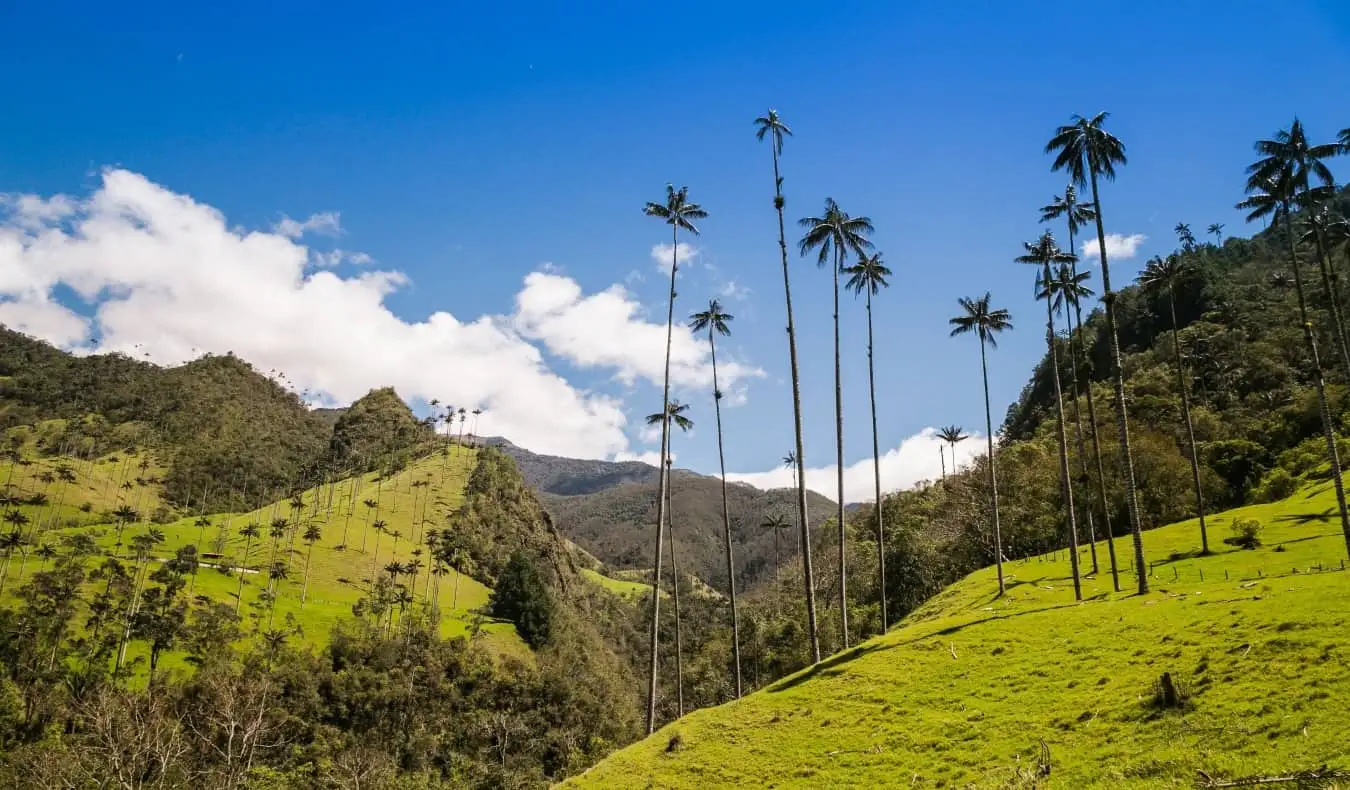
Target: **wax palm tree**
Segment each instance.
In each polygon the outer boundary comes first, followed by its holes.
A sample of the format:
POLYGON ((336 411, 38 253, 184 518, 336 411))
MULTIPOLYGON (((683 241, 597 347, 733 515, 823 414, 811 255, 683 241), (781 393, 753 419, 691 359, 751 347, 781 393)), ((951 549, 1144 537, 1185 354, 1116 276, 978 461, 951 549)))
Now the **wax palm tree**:
MULTIPOLYGON (((672 256, 667 317, 667 333, 663 379, 662 414, 670 410, 670 357, 673 334, 673 317, 676 294, 675 286, 678 267, 679 233, 682 229, 697 236, 699 232, 693 221, 708 217, 707 213, 700 205, 689 200, 687 186, 677 190, 667 183, 665 203, 649 202, 644 206, 644 214, 661 220, 672 228, 672 256)), ((659 635, 659 579, 662 556, 661 532, 665 518, 667 476, 662 472, 659 476, 657 512, 657 529, 651 605, 652 617, 650 637, 650 665, 647 707, 647 734, 655 731, 659 635)), ((669 441, 669 420, 663 420, 659 470, 664 470, 669 441)))
POLYGON ((1223 241, 1223 231, 1225 227, 1225 223, 1213 223, 1208 226, 1207 233, 1216 237, 1216 246, 1222 247, 1223 241))
POLYGON ((253 522, 240 529, 240 535, 244 536, 246 540, 242 557, 239 566, 239 583, 237 593, 236 614, 238 614, 242 601, 242 594, 252 541, 261 534, 260 524, 253 522))
POLYGON ((376 521, 371 525, 376 535, 375 543, 372 556, 372 568, 378 568, 378 557, 379 553, 381 536, 385 532, 387 524, 381 519, 376 521))
POLYGON ((0 593, 3 591, 12 555, 16 550, 20 550, 24 543, 22 527, 27 524, 27 517, 22 513, 16 510, 12 510, 5 513, 4 522, 14 527, 8 532, 0 536, 0 550, 4 555, 4 562, 0 570, 0 593))
MULTIPOLYGON (((1060 384, 1058 354, 1055 340, 1054 315, 1050 293, 1046 289, 1045 296, 1047 312, 1047 340, 1057 413, 1057 435, 1060 460, 1061 484, 1065 506, 1067 531, 1070 544, 1070 559, 1076 600, 1081 600, 1081 582, 1078 555, 1077 531, 1074 510, 1073 490, 1070 478, 1062 392, 1060 384)), ((1041 270, 1037 291, 1039 292, 1053 280, 1051 267, 1070 262, 1072 255, 1059 250, 1051 233, 1047 231, 1035 242, 1024 243, 1025 254, 1017 258, 1016 262, 1038 266, 1041 270)))
POLYGON ((774 205, 778 224, 778 240, 784 284, 793 410, 795 446, 792 454, 796 497, 796 521, 799 526, 808 633, 812 664, 821 660, 817 626, 813 567, 810 547, 805 478, 805 457, 799 369, 794 319, 793 315, 784 216, 785 200, 783 194, 779 160, 782 153, 784 138, 793 134, 776 110, 769 109, 767 113, 754 121, 758 140, 770 139, 775 187, 774 205))
POLYGON ((308 545, 306 560, 306 564, 302 587, 301 606, 303 608, 307 599, 307 592, 308 582, 312 565, 312 556, 315 543, 322 537, 322 531, 318 524, 311 522, 304 531, 303 535, 303 539, 308 545))
POLYGON ((139 519, 139 514, 128 505, 123 504, 111 513, 115 521, 116 540, 115 545, 118 551, 121 548, 123 531, 127 523, 136 523, 139 519))
POLYGON ((879 447, 874 368, 874 349, 872 307, 872 299, 881 288, 890 286, 886 278, 892 275, 891 270, 883 264, 880 252, 860 258, 857 263, 845 270, 849 277, 845 287, 856 295, 864 292, 868 332, 867 349, 872 437, 874 465, 875 526, 878 557, 881 623, 883 633, 887 632, 889 624, 886 593, 883 509, 879 461, 879 447))
POLYGON ((1327 399, 1321 362, 1307 307, 1295 242, 1292 213, 1315 182, 1329 186, 1333 181, 1329 168, 1321 161, 1341 151, 1336 145, 1309 145, 1301 122, 1296 118, 1289 130, 1280 130, 1273 139, 1257 141, 1255 148, 1262 158, 1248 167, 1247 196, 1237 207, 1248 210, 1248 221, 1273 215, 1276 224, 1283 220, 1287 246, 1305 338, 1312 364, 1314 381, 1344 538, 1350 552, 1350 514, 1347 509, 1341 469, 1333 423, 1327 399))
MULTIPOLYGON (((1072 316, 1082 310, 1079 306, 1084 298, 1090 297, 1095 293, 1086 284, 1091 275, 1088 271, 1078 272, 1073 264, 1060 264, 1054 273, 1051 282, 1044 285, 1044 291, 1036 295, 1038 299, 1050 298, 1053 310, 1057 316, 1062 312, 1069 328, 1070 353, 1072 361, 1070 366, 1072 393, 1071 401, 1074 411, 1077 453, 1083 481, 1090 481, 1077 393, 1079 389, 1078 365, 1079 355, 1079 340, 1072 328, 1072 316), (1068 311, 1072 305, 1074 312, 1068 311)), ((1095 526, 1091 506, 1083 506, 1083 502, 1076 502, 1087 515, 1092 572, 1095 576, 1100 571, 1095 542, 1095 526)), ((1116 576, 1113 543, 1109 542, 1109 552, 1112 558, 1113 580, 1116 576)), ((1108 523, 1108 539, 1110 534, 1108 523)))
POLYGON ((707 331, 709 341, 713 379, 713 390, 718 446, 725 548, 732 619, 734 675, 735 694, 738 699, 742 694, 742 682, 739 619, 727 492, 720 404, 723 394, 718 385, 715 339, 716 335, 729 336, 730 332, 728 325, 735 317, 724 311, 718 299, 711 299, 706 310, 692 314, 690 318, 690 328, 695 332, 707 331))
MULTIPOLYGON (((1087 365, 1087 351, 1082 335, 1082 298, 1093 295, 1089 289, 1065 286, 1065 296, 1072 303, 1073 311, 1069 318, 1072 383, 1075 395, 1073 402, 1078 451, 1084 479, 1094 487, 1103 518, 1109 553, 1114 589, 1120 591, 1119 577, 1109 506, 1105 486, 1104 466, 1101 453, 1094 395, 1089 378, 1083 390, 1087 404, 1089 430, 1097 475, 1094 481, 1090 475, 1084 453, 1082 422, 1077 396, 1079 390, 1078 369, 1087 365)), ((1068 184, 1063 197, 1056 197, 1053 203, 1041 208, 1041 222, 1049 222, 1063 218, 1067 227, 1068 253, 1076 251, 1075 240, 1078 230, 1096 219, 1095 206, 1078 204, 1076 185, 1068 184)), ((1095 519, 1091 506, 1085 508, 1092 547, 1093 571, 1095 575, 1099 571, 1095 548, 1095 519)), ((1088 279, 1079 275, 1076 258, 1069 266, 1071 283, 1082 284, 1088 279)))
POLYGON ((1178 256, 1170 255, 1165 259, 1155 257, 1149 261, 1138 279, 1139 284, 1145 291, 1161 295, 1165 291, 1171 317, 1173 349, 1176 358, 1177 380, 1182 415, 1190 452, 1190 458, 1202 544, 1202 554, 1206 555, 1210 553, 1207 533, 1206 516, 1200 477, 1198 450, 1195 438, 1186 383, 1186 372, 1181 350, 1175 304, 1175 290, 1187 273, 1185 265, 1178 256))
POLYGON ((836 518, 838 529, 840 619, 843 649, 849 647, 849 636, 847 611, 846 528, 844 509, 844 465, 842 383, 839 320, 839 278, 849 254, 864 258, 873 247, 868 238, 875 230, 869 217, 852 217, 841 209, 832 198, 826 198, 822 216, 801 218, 798 225, 806 231, 799 242, 799 253, 804 256, 815 250, 819 267, 830 265, 832 270, 833 292, 837 498, 836 518))
POLYGON ((993 532, 999 596, 1005 594, 1005 583, 1002 565, 1003 554, 998 497, 997 480, 987 367, 987 348, 997 348, 996 335, 1013 327, 1009 310, 991 307, 991 294, 987 292, 984 296, 976 298, 963 297, 957 300, 963 312, 949 320, 952 337, 974 332, 980 343, 981 364, 986 416, 986 432, 993 532))
MULTIPOLYGON (((378 513, 379 502, 375 499, 366 498, 361 502, 367 509, 366 520, 366 524, 362 531, 362 541, 361 552, 364 553, 366 549, 367 537, 371 525, 371 521, 378 513)), ((346 542, 344 536, 344 543, 346 542)))
POLYGON ((1099 189, 1099 179, 1114 180, 1116 164, 1126 165, 1125 146, 1120 140, 1105 130, 1104 123, 1110 114, 1101 112, 1089 119, 1074 115, 1069 124, 1059 127, 1045 147, 1045 152, 1055 154, 1052 171, 1065 170, 1078 186, 1090 185, 1098 240, 1097 250, 1102 270, 1103 300, 1109 346, 1109 357, 1115 392, 1117 428, 1119 435, 1126 501, 1133 543, 1139 595, 1148 592, 1147 568, 1144 558, 1140 515, 1138 507, 1133 457, 1129 438, 1124 380, 1115 315, 1115 294, 1112 289, 1099 189))
POLYGON ((1179 222, 1173 229, 1183 250, 1189 252, 1194 249, 1196 242, 1195 237, 1188 224, 1179 222))
POLYGON ((950 425, 940 429, 937 436, 943 441, 947 442, 950 447, 952 462, 952 471, 954 475, 957 471, 956 452, 956 445, 969 437, 965 434, 960 426, 950 425))
MULTIPOLYGON (((664 494, 667 498, 664 509, 666 521, 666 537, 668 542, 672 569, 672 579, 676 641, 677 694, 679 715, 683 716, 683 686, 681 621, 679 601, 679 580, 678 568, 674 554, 672 502, 670 477, 672 468, 671 458, 667 457, 664 461, 664 494)), ((664 424, 663 429, 668 435, 671 423, 685 432, 693 428, 693 422, 686 415, 689 406, 670 399, 664 412, 659 412, 646 416, 647 425, 664 424)), ((659 582, 659 567, 652 575, 659 582)))
POLYGON ((781 534, 791 529, 791 525, 783 515, 775 513, 765 517, 761 523, 761 527, 771 530, 774 536, 775 578, 775 584, 779 581, 780 559, 780 551, 779 547, 781 534))

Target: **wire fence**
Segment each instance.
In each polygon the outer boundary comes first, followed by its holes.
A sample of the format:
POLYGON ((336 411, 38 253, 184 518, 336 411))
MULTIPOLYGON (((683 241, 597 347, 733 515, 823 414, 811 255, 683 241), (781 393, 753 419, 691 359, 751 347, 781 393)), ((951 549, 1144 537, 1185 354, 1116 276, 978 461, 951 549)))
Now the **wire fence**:
MULTIPOLYGON (((1186 560, 1200 558, 1195 553, 1147 562, 1147 576, 1151 579, 1176 582, 1191 581, 1203 582, 1224 581, 1250 582, 1265 579, 1333 572, 1345 572, 1349 567, 1345 558, 1335 562, 1318 561, 1310 564, 1288 565, 1272 562, 1256 566, 1246 565, 1240 568, 1207 569, 1197 565, 1184 564, 1186 560)), ((1018 567, 1033 564, 1069 564, 1069 550, 1061 550, 1013 561, 1018 567)), ((1118 574, 1133 576, 1136 568, 1131 558, 1118 565, 1118 574)), ((1080 566, 1085 576, 1092 576, 1089 570, 1091 559, 1085 550, 1080 555, 1080 566)), ((1110 571, 1108 564, 1099 562, 1098 578, 1108 575, 1110 571)))

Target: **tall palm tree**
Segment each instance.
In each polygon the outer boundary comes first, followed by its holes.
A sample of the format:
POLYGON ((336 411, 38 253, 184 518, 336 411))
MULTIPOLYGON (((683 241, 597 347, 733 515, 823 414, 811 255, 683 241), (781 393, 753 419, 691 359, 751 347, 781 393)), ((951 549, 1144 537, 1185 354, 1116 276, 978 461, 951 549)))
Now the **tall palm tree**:
POLYGON ((1262 158, 1248 167, 1247 198, 1237 206, 1249 210, 1248 221, 1273 215, 1276 223, 1283 219, 1287 247, 1305 338, 1311 360, 1331 472, 1345 540, 1350 552, 1350 514, 1348 514, 1334 427, 1326 395, 1322 367, 1312 326, 1307 313, 1306 297, 1296 250, 1292 211, 1303 201, 1314 180, 1325 186, 1334 182, 1329 169, 1322 160, 1340 152, 1338 145, 1310 145, 1300 121, 1296 118, 1289 130, 1280 130, 1273 139, 1257 141, 1255 148, 1262 158))
POLYGON ((305 605, 307 598, 307 591, 311 568, 314 545, 322 536, 322 531, 317 523, 311 522, 303 532, 303 539, 308 545, 306 557, 306 564, 302 587, 301 608, 305 605))
POLYGON ((1304 212, 1304 221, 1308 229, 1299 240, 1315 249, 1322 286, 1328 305, 1345 375, 1350 379, 1350 343, 1342 317, 1338 283, 1328 253, 1328 234, 1337 218, 1332 215, 1329 202, 1335 194, 1334 188, 1318 187, 1307 191, 1303 202, 1304 212))
POLYGON ((851 254, 863 259, 874 245, 866 238, 875 231, 869 217, 852 217, 842 210, 832 198, 826 198, 823 215, 816 217, 807 217, 799 220, 799 226, 806 230, 799 244, 800 255, 816 251, 818 266, 830 264, 832 269, 834 340, 837 504, 840 616, 843 649, 849 646, 847 606, 846 531, 844 508, 844 466, 842 384, 839 323, 839 279, 847 257, 851 254))
MULTIPOLYGON (((1114 589, 1120 591, 1119 574, 1110 519, 1110 511, 1105 486, 1104 466, 1101 454, 1094 395, 1089 374, 1084 390, 1088 413, 1089 429, 1097 474, 1095 481, 1091 477, 1085 456, 1081 415, 1077 395, 1079 388, 1078 371, 1081 366, 1087 371, 1087 352, 1082 327, 1082 298, 1093 295, 1089 289, 1065 288, 1065 298, 1071 297, 1073 312, 1070 316, 1070 344, 1072 383, 1075 395, 1073 402, 1077 444, 1083 478, 1095 491, 1101 511, 1106 535, 1114 589)), ((1072 183, 1066 186, 1065 194, 1041 209, 1041 222, 1049 222, 1063 217, 1067 226, 1068 252, 1075 253, 1075 236, 1079 229, 1096 218, 1095 207, 1078 203, 1076 186, 1072 183)), ((1095 548, 1095 520, 1091 506, 1085 508, 1092 547, 1093 571, 1095 575, 1099 571, 1095 548)), ((1081 283, 1076 260, 1069 264, 1071 281, 1081 283)))
MULTIPOLYGON (((666 538, 671 570, 671 578, 675 620, 675 638, 677 715, 682 718, 685 712, 684 696, 682 632, 682 620, 680 606, 680 577, 673 536, 674 526, 673 503, 673 481, 667 485, 667 520, 666 538)), ((672 459, 666 458, 666 473, 669 478, 672 465, 672 459)))
POLYGON ((888 630, 889 620, 887 611, 882 496, 879 463, 879 446, 874 369, 874 353, 872 307, 872 299, 881 288, 890 286, 886 279, 893 274, 882 262, 880 252, 860 258, 857 263, 844 270, 850 276, 845 287, 856 295, 864 292, 868 333, 867 349, 873 453, 874 459, 874 508, 879 568, 880 604, 882 634, 888 630))
MULTIPOLYGON (((669 546, 672 569, 672 583, 675 614, 676 653, 678 711, 680 716, 684 714, 683 695, 682 650, 681 624, 679 602, 679 582, 678 569, 674 555, 673 530, 673 519, 670 510, 672 500, 670 478, 672 466, 671 460, 668 456, 664 461, 661 492, 666 498, 663 509, 666 522, 666 533, 669 546)), ((685 433, 693 427, 693 422, 686 415, 689 406, 670 399, 666 404, 665 410, 647 416, 646 421, 648 425, 663 424, 663 432, 668 433, 672 423, 685 433)), ((659 582, 659 567, 653 572, 653 579, 659 582)))
POLYGON ((116 549, 120 551, 122 544, 122 537, 123 531, 127 523, 136 523, 139 519, 139 514, 128 505, 124 504, 115 509, 112 514, 115 521, 116 539, 116 549))
POLYGON ((1175 305, 1175 289, 1186 273, 1186 266, 1177 255, 1169 255, 1166 259, 1154 258, 1149 261, 1138 279, 1140 286, 1146 291, 1156 293, 1165 292, 1168 301, 1172 325, 1173 352, 1176 358, 1177 380, 1183 420, 1189 447, 1197 510, 1202 541, 1202 555, 1210 554, 1207 533, 1206 516, 1200 477, 1198 451, 1194 433, 1187 388, 1185 367, 1181 351, 1175 305))
POLYGON ((1060 459, 1061 484, 1065 506, 1067 531, 1070 544, 1070 561, 1076 600, 1082 599, 1078 551, 1077 532, 1073 500, 1073 490, 1070 478, 1062 392, 1060 384, 1058 356, 1054 326, 1054 315, 1051 297, 1048 287, 1053 278, 1051 267, 1069 263, 1073 254, 1061 252, 1057 246, 1051 233, 1047 231, 1035 242, 1024 243, 1025 254, 1016 258, 1016 262, 1038 266, 1041 270, 1038 286, 1047 287, 1044 292, 1047 311, 1047 342, 1050 358, 1051 377, 1053 381, 1057 416, 1056 426, 1060 459))
POLYGON ((791 529, 791 525, 783 515, 775 513, 765 517, 761 523, 761 527, 771 530, 774 536, 775 560, 775 584, 779 581, 780 559, 780 537, 783 532, 791 529))
MULTIPOLYGON (((667 334, 663 380, 662 414, 670 410, 670 357, 673 334, 673 316, 676 293, 675 289, 678 266, 679 230, 684 230, 695 235, 699 233, 694 221, 707 217, 707 213, 699 204, 689 201, 687 187, 676 188, 667 183, 665 203, 647 202, 644 208, 644 214, 661 220, 672 228, 672 257, 667 318, 667 334)), ((664 472, 665 460, 668 456, 669 432, 669 420, 662 420, 662 431, 657 511, 657 527, 651 608, 650 665, 647 707, 647 729, 649 734, 655 731, 659 638, 659 578, 662 556, 661 532, 665 519, 667 477, 664 472)))
POLYGON ((952 473, 955 474, 957 470, 956 449, 956 445, 969 437, 965 434, 960 426, 954 425, 949 425, 940 429, 938 433, 939 438, 949 444, 952 463, 952 473))
MULTIPOLYGON (((1073 306, 1076 312, 1082 310, 1079 306, 1083 298, 1091 297, 1094 293, 1086 284, 1091 275, 1088 271, 1078 272, 1073 264, 1059 264, 1051 282, 1045 285, 1045 292, 1036 294, 1038 299, 1049 298, 1055 315, 1064 314, 1069 333, 1071 363, 1070 367, 1074 414, 1078 457, 1083 479, 1090 481, 1077 396, 1079 389, 1078 362, 1080 344, 1072 329, 1072 320, 1074 313, 1069 312, 1069 307, 1073 306)), ((1087 515, 1092 572, 1095 576, 1100 571, 1095 542, 1095 525, 1090 505, 1082 508, 1087 515)), ((1114 559, 1113 542, 1108 549, 1114 559)), ((1088 390, 1092 389, 1088 381, 1088 390)), ((1076 502, 1080 507, 1084 503, 1076 502)), ((1116 575, 1113 569, 1113 580, 1116 575)))
POLYGON ((963 312, 949 320, 952 338, 967 333, 975 333, 980 343, 981 364, 986 416, 986 432, 994 546, 997 571, 999 596, 1005 594, 1005 585, 1002 563, 1003 558, 993 433, 988 380, 986 347, 997 348, 996 334, 1013 328, 1009 310, 991 308, 991 294, 987 292, 984 296, 976 298, 964 297, 957 300, 963 312))
POLYGON ((4 517, 4 521, 12 527, 10 531, 0 536, 0 550, 4 555, 4 563, 0 571, 0 591, 2 593, 12 555, 17 550, 21 550, 24 544, 23 528, 28 522, 27 516, 18 510, 9 510, 4 517))
POLYGON ((1211 235, 1215 236, 1216 240, 1216 246, 1222 247, 1223 241, 1223 230, 1226 224, 1222 223, 1213 223, 1208 226, 1207 232, 1211 235))
POLYGON ((260 525, 256 522, 252 522, 240 529, 240 535, 246 538, 243 554, 239 563, 239 583, 237 592, 236 615, 239 611, 242 603, 242 594, 252 541, 261 534, 260 525))
POLYGON ((791 296, 788 260, 788 249, 785 236, 783 182, 779 162, 785 137, 793 135, 790 128, 784 123, 776 110, 770 108, 766 114, 755 119, 756 136, 761 141, 768 137, 770 141, 775 185, 774 205, 778 224, 778 239, 784 283, 793 409, 795 447, 792 453, 797 507, 796 520, 799 527, 808 631, 812 664, 821 660, 817 625, 812 557, 810 548, 804 464, 805 460, 799 368, 791 296))
POLYGON ((713 390, 718 446, 725 548, 732 619, 735 694, 738 699, 742 694, 742 682, 739 619, 736 591, 735 572, 728 506, 720 403, 723 395, 718 384, 715 341, 716 335, 730 336, 728 324, 735 317, 725 312, 717 299, 711 299, 706 310, 692 314, 690 318, 690 328, 696 332, 707 330, 709 340, 713 379, 713 390))
POLYGON ((1074 115, 1069 124, 1060 126, 1045 147, 1045 152, 1055 154, 1052 171, 1066 170, 1074 183, 1080 186, 1090 185, 1098 240, 1098 253, 1102 271, 1103 300, 1109 345, 1111 372, 1114 380, 1117 427, 1119 435, 1126 501, 1133 542, 1139 595, 1148 592, 1147 568, 1145 564, 1133 458, 1129 437, 1124 381, 1115 316, 1115 293, 1111 287, 1109 266, 1099 188, 1099 179, 1114 180, 1116 164, 1126 165, 1125 146, 1119 139, 1105 130, 1104 123, 1110 114, 1101 112, 1089 119, 1074 115))

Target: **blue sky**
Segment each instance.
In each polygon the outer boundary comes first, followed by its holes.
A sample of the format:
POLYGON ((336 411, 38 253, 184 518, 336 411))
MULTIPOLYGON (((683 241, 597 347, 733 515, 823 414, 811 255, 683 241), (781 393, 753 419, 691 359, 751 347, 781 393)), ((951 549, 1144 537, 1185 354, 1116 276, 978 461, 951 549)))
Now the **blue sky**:
MULTIPOLYGON (((796 131, 783 156, 789 221, 818 211, 826 195, 876 222, 875 241, 896 275, 876 306, 881 446, 894 449, 930 425, 983 426, 975 343, 946 337, 956 297, 991 290, 1017 321, 991 362, 997 423, 1043 348, 1029 272, 1010 261, 1040 230, 1036 211, 1065 185, 1040 150, 1054 127, 1074 114, 1111 110, 1110 128, 1127 143, 1130 163, 1103 193, 1107 232, 1147 237, 1112 273, 1125 282, 1150 255, 1171 249, 1173 224, 1225 222, 1229 233, 1247 232, 1234 209, 1253 142, 1300 116, 1317 138, 1350 124, 1344 75, 1350 74, 1350 6, 1330 0, 1286 0, 1275 14, 1268 2, 1135 2, 1010 4, 857 2, 835 8, 789 3, 684 3, 677 8, 636 4, 337 4, 331 3, 137 4, 52 3, 0 8, 0 43, 12 67, 0 129, 0 193, 89 201, 106 189, 105 168, 118 168, 217 212, 230 231, 271 231, 283 219, 339 212, 339 235, 324 227, 293 240, 312 253, 346 249, 346 261, 324 271, 354 281, 375 271, 401 271, 408 281, 371 285, 395 317, 433 335, 438 310, 467 325, 482 316, 512 316, 528 274, 545 272, 588 297, 618 285, 649 323, 663 320, 665 285, 650 252, 667 230, 639 210, 673 181, 709 210, 695 258, 682 274, 678 317, 720 292, 737 319, 725 353, 748 371, 736 387, 745 404, 726 410, 728 468, 745 474, 773 469, 792 441, 769 151, 753 137, 751 120, 773 105, 796 131)), ((645 453, 640 417, 659 406, 660 390, 637 370, 642 348, 589 350, 584 332, 562 325, 519 330, 566 386, 624 414, 625 453, 645 453)), ((833 464, 829 274, 793 255, 811 467, 833 464)), ((869 456, 863 307, 848 296, 843 306, 847 465, 869 456)), ((192 321, 139 326, 125 316, 108 348, 142 343, 170 361, 190 347, 221 351, 244 326, 193 333, 192 321)), ((358 384, 339 348, 289 351, 259 365, 296 364, 310 389, 345 392, 358 384)), ((677 443, 678 464, 709 473, 717 469, 710 398, 689 386, 697 430, 677 443)), ((69 289, 80 274, 48 279, 49 297, 87 318, 123 291, 118 276, 153 291, 157 275, 117 272, 86 303, 69 289)), ((491 393, 541 388, 515 378, 481 395, 462 378, 495 375, 490 366, 446 375, 463 402, 488 408, 482 432, 493 434, 491 393)), ((933 444, 915 440, 886 473, 894 486, 937 472, 933 444)), ((588 422, 580 418, 540 438, 545 449, 597 454, 588 422)), ((108 241, 81 264, 96 269, 139 250, 108 241)), ((99 341, 100 324, 78 341, 34 319, 30 331, 84 347, 99 341)), ((404 366, 454 368, 457 360, 426 355, 404 366)), ((71 218, 60 212, 46 232, 71 234, 71 218)), ((257 302, 268 305, 267 276, 257 276, 257 302)), ((367 374, 388 373, 407 392, 395 363, 367 374)), ((295 326, 324 323, 293 311, 295 326)), ((126 181, 124 196, 146 186, 126 181)))

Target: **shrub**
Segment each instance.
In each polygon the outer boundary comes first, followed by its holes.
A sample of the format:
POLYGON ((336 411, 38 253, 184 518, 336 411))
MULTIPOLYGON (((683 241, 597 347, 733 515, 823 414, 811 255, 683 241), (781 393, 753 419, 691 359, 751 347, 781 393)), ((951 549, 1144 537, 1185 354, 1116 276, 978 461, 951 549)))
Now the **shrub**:
POLYGON ((1298 480, 1286 469, 1277 467, 1266 474, 1261 482, 1253 492, 1253 501, 1261 503, 1268 503, 1277 501, 1287 498, 1296 492, 1298 485, 1298 480))
POLYGON ((1260 534, 1263 528, 1261 523, 1253 519, 1237 519, 1232 526, 1232 536, 1224 539, 1226 544, 1237 546, 1243 549, 1252 550, 1262 545, 1260 534))
POLYGON ((520 550, 513 554, 499 577, 490 601, 490 612, 492 616, 513 622, 523 640, 532 647, 538 649, 550 640, 555 612, 555 603, 536 565, 520 550))

